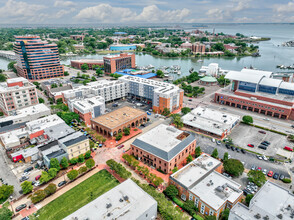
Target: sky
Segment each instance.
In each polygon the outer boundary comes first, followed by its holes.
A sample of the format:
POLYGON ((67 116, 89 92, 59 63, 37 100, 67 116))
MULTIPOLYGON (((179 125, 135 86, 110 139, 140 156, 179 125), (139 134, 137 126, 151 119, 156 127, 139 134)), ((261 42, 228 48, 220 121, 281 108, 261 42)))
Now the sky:
POLYGON ((86 23, 101 24, 105 23, 124 24, 136 23, 140 24, 149 23, 232 23, 285 23, 294 22, 294 0, 101 0, 10 0, 0 0, 0 24, 82 24, 86 23))

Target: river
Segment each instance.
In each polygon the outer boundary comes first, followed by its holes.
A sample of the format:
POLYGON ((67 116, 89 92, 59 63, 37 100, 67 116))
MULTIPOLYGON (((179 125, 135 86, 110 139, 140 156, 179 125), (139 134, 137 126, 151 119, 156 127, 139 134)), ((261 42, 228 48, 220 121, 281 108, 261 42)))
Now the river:
MULTIPOLYGON (((294 65, 294 48, 278 46, 285 42, 285 41, 294 40, 294 24, 215 24, 213 25, 208 25, 208 27, 204 29, 212 32, 215 27, 215 33, 222 32, 228 34, 233 34, 240 33, 249 36, 271 37, 271 41, 265 41, 258 43, 261 56, 259 57, 251 57, 225 58, 201 58, 204 62, 198 62, 196 58, 165 58, 152 56, 148 54, 144 54, 140 53, 136 55, 136 62, 138 66, 143 66, 151 64, 156 67, 165 66, 177 65, 181 66, 182 75, 181 76, 189 74, 189 70, 192 66, 196 70, 200 69, 202 65, 207 65, 211 63, 218 63, 221 68, 227 70, 240 70, 244 67, 252 66, 258 69, 276 72, 282 72, 282 70, 276 68, 276 65, 294 65)), ((89 55, 61 58, 61 64, 70 64, 70 60, 83 58, 92 59, 101 59, 106 55, 97 54, 93 55, 89 55)), ((0 58, 0 69, 7 69, 8 60, 0 58)), ((178 76, 173 77, 178 79, 178 76)))

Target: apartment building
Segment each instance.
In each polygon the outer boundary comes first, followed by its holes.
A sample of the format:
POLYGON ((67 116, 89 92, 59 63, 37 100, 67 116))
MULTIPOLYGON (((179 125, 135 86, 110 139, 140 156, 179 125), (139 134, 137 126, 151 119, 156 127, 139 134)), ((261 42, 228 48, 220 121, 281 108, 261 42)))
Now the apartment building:
POLYGON ((91 119, 99 116, 104 114, 105 112, 105 101, 103 97, 99 96, 93 96, 95 97, 87 98, 83 98, 69 99, 67 102, 70 111, 77 113, 82 121, 84 121, 87 126, 91 125, 91 119))
POLYGON ((241 185, 234 181, 226 177, 220 173, 222 169, 222 163, 218 160, 213 158, 206 154, 203 154, 187 165, 170 176, 170 181, 169 183, 174 185, 178 188, 181 199, 185 201, 189 200, 194 202, 196 208, 204 215, 215 215, 217 220, 223 210, 224 211, 227 208, 232 208, 236 203, 241 201, 243 193, 241 189, 241 185))
POLYGON ((104 65, 104 61, 102 60, 85 59, 80 59, 82 60, 71 60, 71 66, 78 69, 81 69, 81 67, 83 64, 87 64, 90 70, 96 69, 94 67, 98 66, 102 66, 104 65))
POLYGON ((181 131, 174 127, 162 124, 160 124, 146 133, 135 139, 131 146, 131 153, 137 157, 138 159, 147 164, 161 170, 166 173, 171 173, 174 168, 179 166, 184 162, 185 162, 187 157, 195 151, 196 145, 196 140, 194 136, 190 133, 181 131))
POLYGON ((5 115, 9 115, 13 114, 16 110, 31 106, 39 103, 37 95, 36 86, 23 77, 16 77, 18 78, 7 79, 7 81, 2 83, 0 83, 0 109, 5 115))
POLYGON ((294 83, 285 82, 280 79, 274 79, 272 72, 263 71, 248 69, 244 69, 241 71, 231 71, 224 77, 232 81, 230 88, 225 88, 219 92, 215 92, 215 102, 220 104, 242 109, 278 118, 294 120, 294 110, 293 106, 294 102, 294 83))
POLYGON ((120 53, 122 54, 107 56, 103 57, 104 63, 104 69, 106 74, 116 73, 114 72, 119 71, 126 69, 135 68, 136 64, 135 63, 135 54, 134 54, 120 53))
POLYGON ((56 44, 50 44, 46 41, 42 41, 39 36, 15 36, 16 40, 14 47, 14 52, 15 50, 17 64, 16 67, 18 75, 19 75, 25 78, 33 81, 36 80, 46 79, 56 77, 60 77, 64 76, 64 69, 63 65, 60 65, 59 55, 58 52, 58 48, 56 44))
POLYGON ((127 86, 127 90, 128 96, 141 100, 145 100, 149 103, 152 103, 152 107, 154 111, 158 113, 162 113, 165 108, 169 109, 171 113, 172 112, 177 109, 181 109, 183 105, 183 99, 184 91, 177 86, 172 84, 157 81, 149 79, 145 79, 133 76, 123 76, 119 78, 119 81, 125 82, 127 86))

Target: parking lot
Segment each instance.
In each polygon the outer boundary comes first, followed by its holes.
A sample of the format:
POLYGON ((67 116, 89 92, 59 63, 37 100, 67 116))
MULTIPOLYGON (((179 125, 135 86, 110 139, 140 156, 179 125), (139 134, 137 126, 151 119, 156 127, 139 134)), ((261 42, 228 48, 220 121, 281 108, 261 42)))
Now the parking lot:
MULTIPOLYGON (((278 149, 282 149, 286 146, 293 147, 293 144, 287 140, 286 136, 281 135, 271 132, 267 131, 263 131, 266 133, 264 134, 260 133, 261 129, 254 127, 242 124, 241 124, 235 127, 230 135, 230 136, 233 140, 234 144, 243 148, 268 156, 276 156, 278 149), (270 145, 266 148, 268 149, 264 150, 259 148, 258 147, 262 141, 266 141, 270 142, 270 145), (253 147, 249 147, 246 145, 251 144, 255 146, 253 147)), ((293 154, 292 152, 292 156, 293 158, 293 154)))

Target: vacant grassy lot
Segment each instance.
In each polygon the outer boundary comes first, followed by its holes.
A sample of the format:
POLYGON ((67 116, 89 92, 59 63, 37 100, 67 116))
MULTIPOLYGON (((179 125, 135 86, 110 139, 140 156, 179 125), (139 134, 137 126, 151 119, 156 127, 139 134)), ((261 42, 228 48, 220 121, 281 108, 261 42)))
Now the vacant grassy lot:
POLYGON ((107 170, 102 170, 92 176, 73 188, 54 200, 50 203, 39 210, 38 210, 35 219, 34 217, 31 219, 46 220, 57 220, 62 219, 80 208, 95 199, 101 195, 119 184, 119 183, 107 170))

